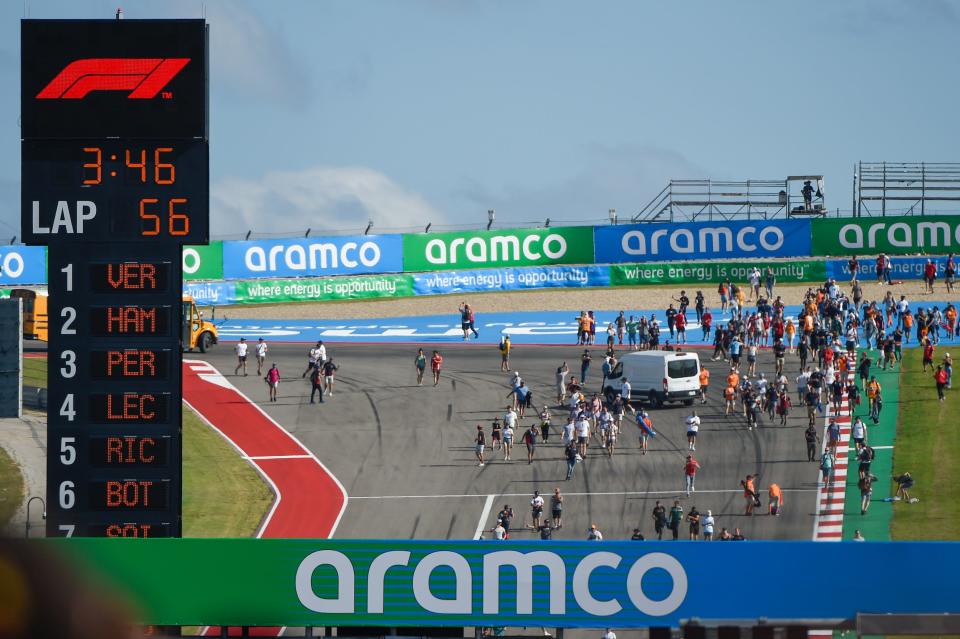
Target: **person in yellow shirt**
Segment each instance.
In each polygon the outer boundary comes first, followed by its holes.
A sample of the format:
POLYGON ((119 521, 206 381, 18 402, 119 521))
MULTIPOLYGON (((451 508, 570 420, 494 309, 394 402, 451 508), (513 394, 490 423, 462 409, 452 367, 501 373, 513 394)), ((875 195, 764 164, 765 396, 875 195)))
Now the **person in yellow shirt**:
POLYGON ((706 403, 706 395, 708 390, 709 384, 710 373, 708 369, 702 366, 699 374, 699 378, 701 399, 701 403, 704 404, 706 403))
POLYGON ((879 423, 879 416, 882 409, 882 389, 880 383, 877 381, 875 376, 871 376, 866 388, 870 407, 870 418, 875 424, 879 423))
POLYGON ((796 332, 796 328, 793 322, 793 318, 789 318, 786 323, 785 329, 784 330, 788 340, 788 345, 789 351, 792 355, 794 352, 794 343, 796 332))

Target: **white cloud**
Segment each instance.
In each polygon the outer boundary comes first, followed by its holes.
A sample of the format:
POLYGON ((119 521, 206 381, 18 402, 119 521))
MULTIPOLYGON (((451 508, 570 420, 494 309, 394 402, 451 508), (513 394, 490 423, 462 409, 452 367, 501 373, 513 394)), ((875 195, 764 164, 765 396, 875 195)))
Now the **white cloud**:
POLYGON ((338 167, 319 166, 297 171, 270 172, 257 180, 224 178, 211 186, 211 229, 213 235, 237 237, 252 229, 257 234, 301 233, 310 227, 314 233, 325 231, 363 231, 368 221, 373 221, 375 230, 423 227, 428 222, 441 223, 444 217, 421 196, 402 187, 382 173, 366 167, 338 167))

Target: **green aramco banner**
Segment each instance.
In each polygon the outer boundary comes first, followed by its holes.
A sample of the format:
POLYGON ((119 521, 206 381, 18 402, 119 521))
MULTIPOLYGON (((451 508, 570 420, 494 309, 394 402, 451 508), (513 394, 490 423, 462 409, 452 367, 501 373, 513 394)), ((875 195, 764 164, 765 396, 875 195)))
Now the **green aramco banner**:
POLYGON ((944 254, 960 251, 960 216, 925 216, 905 217, 890 217, 846 219, 821 219, 812 221, 812 246, 814 255, 842 256, 852 254, 915 254, 919 253, 944 254))
POLYGON ((424 234, 408 234, 403 236, 403 268, 407 272, 450 270, 510 266, 528 266, 558 264, 593 264, 593 227, 558 227, 550 228, 509 229, 490 231, 471 231, 424 234))

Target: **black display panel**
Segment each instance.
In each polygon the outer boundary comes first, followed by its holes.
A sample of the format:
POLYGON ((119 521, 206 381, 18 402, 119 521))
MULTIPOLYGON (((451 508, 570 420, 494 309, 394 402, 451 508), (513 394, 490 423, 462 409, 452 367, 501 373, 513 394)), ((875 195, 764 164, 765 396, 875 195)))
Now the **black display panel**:
POLYGON ((202 20, 21 20, 21 130, 23 138, 154 137, 205 138, 208 134, 207 111, 208 66, 206 23, 202 20))
POLYGON ((206 243, 209 238, 209 144, 202 140, 153 139, 149 140, 44 140, 22 141, 21 190, 21 223, 24 241, 28 244, 85 241, 206 243))
POLYGON ((164 381, 170 378, 170 372, 171 350, 140 348, 129 349, 91 350, 89 354, 89 374, 92 379, 103 381, 135 381, 139 380, 164 381))
POLYGON ((165 337, 170 335, 171 315, 173 309, 169 306, 128 305, 100 306, 90 308, 88 313, 90 334, 99 337, 165 337))
POLYGON ((121 467, 126 468, 153 468, 166 466, 170 458, 170 444, 171 438, 167 436, 151 436, 117 435, 102 437, 91 437, 88 441, 89 462, 92 467, 102 468, 121 467))
POLYGON ((155 511, 164 510, 168 507, 170 487, 168 481, 148 479, 124 479, 111 480, 90 482, 87 487, 88 503, 90 509, 101 511, 155 511))
POLYGON ((102 424, 162 424, 167 422, 169 412, 170 394, 159 392, 126 392, 122 393, 92 394, 88 396, 89 417, 92 422, 102 424))

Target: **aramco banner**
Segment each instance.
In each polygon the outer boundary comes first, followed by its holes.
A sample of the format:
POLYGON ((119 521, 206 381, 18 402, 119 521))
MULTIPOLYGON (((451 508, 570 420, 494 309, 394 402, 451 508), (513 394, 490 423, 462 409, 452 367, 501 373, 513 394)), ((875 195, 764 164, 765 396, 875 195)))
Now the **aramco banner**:
POLYGON ((607 263, 745 258, 806 257, 811 255, 810 220, 766 220, 675 223, 654 223, 602 226, 594 227, 594 240, 597 263, 607 263))
POLYGON ((142 611, 141 623, 197 625, 614 627, 674 626, 693 617, 710 620, 743 620, 853 619, 857 613, 960 613, 954 572, 943 567, 960 565, 960 544, 895 542, 818 544, 813 542, 639 542, 433 541, 202 539, 77 539, 45 541, 102 572, 142 611), (833 570, 825 580, 823 566, 881 566, 889 579, 864 589, 862 570, 833 570), (778 578, 770 578, 772 565, 780 568, 778 578))
POLYGON ((511 266, 530 266, 560 264, 594 264, 593 227, 558 227, 547 228, 508 229, 489 231, 472 231, 420 234, 407 234, 403 236, 403 267, 406 272, 450 270, 511 266))
POLYGON ((820 219, 812 221, 812 244, 813 254, 822 256, 873 255, 880 253, 897 254, 944 254, 960 252, 960 216, 918 216, 845 219, 820 219))
POLYGON ((372 235, 368 236, 334 236, 309 238, 238 241, 223 241, 223 274, 228 279, 268 278, 285 277, 309 277, 400 272, 404 270, 402 259, 402 243, 400 235, 372 235))

